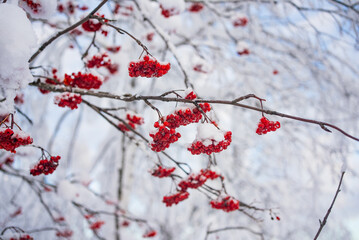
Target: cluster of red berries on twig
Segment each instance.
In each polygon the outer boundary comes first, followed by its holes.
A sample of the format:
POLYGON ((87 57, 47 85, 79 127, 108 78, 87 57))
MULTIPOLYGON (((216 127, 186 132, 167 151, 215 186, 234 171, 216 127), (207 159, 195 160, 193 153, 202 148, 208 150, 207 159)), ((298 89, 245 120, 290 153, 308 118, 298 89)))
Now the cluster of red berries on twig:
POLYGON ((0 128, 0 149, 5 149, 3 150, 9 151, 13 153, 16 153, 15 149, 19 147, 19 146, 23 146, 28 145, 33 143, 33 139, 27 134, 20 130, 18 130, 7 128, 0 128))
POLYGON ((23 235, 19 237, 12 237, 8 240, 34 240, 34 238, 29 235, 23 235))
POLYGON ((194 71, 202 73, 207 73, 207 71, 203 70, 203 65, 202 64, 198 64, 194 66, 193 69, 194 71))
POLYGON ((131 5, 126 5, 128 6, 121 5, 118 3, 117 2, 114 9, 114 13, 116 14, 120 14, 124 16, 130 16, 133 11, 133 6, 131 5))
POLYGON ((121 46, 111 46, 113 47, 108 47, 106 48, 109 52, 116 53, 120 51, 121 50, 121 46))
POLYGON ((34 13, 38 13, 40 11, 41 5, 42 4, 35 2, 37 1, 29 0, 22 0, 22 2, 24 2, 34 13))
MULTIPOLYGON (((55 85, 57 85, 60 81, 57 76, 57 70, 58 69, 54 68, 52 70, 52 76, 53 74, 52 78, 54 79, 49 79, 48 77, 45 81, 45 83, 55 85)), ((50 92, 50 91, 43 89, 39 88, 39 90, 42 94, 46 94, 50 92)))
POLYGON ((118 64, 112 64, 111 60, 105 52, 104 54, 96 55, 91 58, 87 63, 86 66, 89 68, 96 68, 105 67, 111 74, 115 74, 118 70, 118 64))
POLYGON ((77 109, 79 104, 82 102, 82 98, 80 94, 71 93, 67 92, 63 92, 65 93, 61 93, 61 94, 54 97, 54 103, 60 107, 68 107, 72 109, 77 109))
POLYGON ((0 163, 0 169, 1 169, 3 165, 8 165, 8 166, 12 165, 12 164, 14 161, 14 157, 12 156, 8 156, 10 157, 7 157, 4 161, 0 163))
POLYGON ((69 238, 73 235, 73 231, 72 231, 68 229, 61 231, 57 231, 56 234, 57 237, 69 238))
POLYGON ((238 51, 236 52, 240 55, 249 55, 250 53, 249 49, 244 49, 242 51, 238 51))
POLYGON ((64 84, 68 86, 75 87, 76 87, 89 90, 90 89, 99 89, 102 84, 102 81, 96 76, 90 73, 88 74, 86 73, 84 74, 80 72, 76 73, 72 73, 71 75, 65 74, 64 80, 64 84))
POLYGON ((164 196, 162 202, 165 203, 167 207, 169 207, 173 205, 173 204, 177 204, 182 201, 188 198, 189 197, 189 193, 185 191, 186 192, 178 192, 172 195, 164 196))
MULTIPOLYGON (((129 125, 134 129, 135 129, 137 125, 142 125, 144 123, 144 119, 140 116, 135 115, 137 114, 132 114, 128 113, 126 114, 127 124, 129 125)), ((118 124, 118 126, 120 129, 120 130, 125 132, 131 130, 123 123, 118 124)))
POLYGON ((222 151, 226 149, 231 144, 232 138, 232 133, 231 131, 227 131, 224 136, 224 140, 217 142, 215 140, 211 139, 211 143, 207 145, 201 141, 197 141, 192 143, 192 145, 187 149, 194 155, 198 155, 202 153, 208 154, 209 155, 213 153, 213 152, 217 153, 222 151))
POLYGON ((249 20, 245 17, 240 17, 236 19, 233 21, 233 26, 236 27, 243 27, 247 25, 248 21, 249 20))
POLYGON ((208 169, 203 170, 203 169, 197 174, 191 174, 186 180, 182 180, 178 185, 181 189, 181 191, 187 191, 188 188, 191 188, 196 189, 201 186, 209 179, 213 180, 221 176, 215 172, 208 169))
MULTIPOLYGON (((168 127, 172 129, 177 128, 181 126, 185 126, 191 123, 196 123, 200 121, 202 117, 202 115, 201 111, 197 108, 192 109, 188 108, 184 110, 179 110, 172 114, 166 116, 166 120, 169 124, 168 127)), ((211 109, 210 105, 207 103, 203 103, 205 104, 199 104, 203 111, 206 112, 210 111, 211 109)))
POLYGON ((156 59, 152 59, 147 55, 143 57, 143 60, 136 62, 130 62, 128 70, 129 70, 129 76, 132 77, 140 77, 138 76, 150 78, 153 77, 160 77, 166 74, 170 69, 170 63, 164 64, 159 63, 156 59))
POLYGON ((270 121, 266 118, 263 116, 258 124, 258 126, 256 132, 259 135, 265 134, 272 131, 275 131, 280 128, 280 123, 278 121, 274 122, 275 121, 270 121))
POLYGON ((78 5, 74 5, 70 0, 69 2, 68 0, 67 5, 60 3, 58 4, 57 8, 58 12, 63 13, 73 14, 75 13, 75 9, 78 9, 84 11, 88 10, 88 7, 84 5, 82 6, 78 5))
POLYGON ((165 121, 164 123, 160 125, 159 122, 155 122, 154 127, 157 128, 156 132, 152 133, 149 134, 152 139, 153 137, 153 140, 151 144, 151 148, 153 151, 160 152, 164 150, 170 146, 170 144, 175 142, 181 137, 180 133, 176 132, 172 127, 172 129, 168 128, 169 123, 165 121))
POLYGON ((90 225, 90 229, 94 230, 95 231, 99 230, 105 223, 104 221, 97 221, 95 222, 94 222, 90 225))
POLYGON ((216 200, 212 200, 210 203, 212 208, 219 209, 224 210, 222 211, 229 212, 234 211, 239 209, 239 201, 230 196, 225 196, 227 197, 223 197, 216 200))
POLYGON ((96 20, 96 21, 91 19, 87 21, 82 24, 82 28, 86 31, 91 32, 95 32, 101 29, 102 25, 102 23, 96 20))
POLYGON ((161 4, 160 6, 161 10, 161 14, 166 18, 168 18, 175 15, 177 15, 181 12, 176 8, 170 8, 168 9, 164 7, 161 4))
POLYGON ((50 159, 44 159, 40 160, 37 164, 30 169, 30 174, 34 176, 37 176, 41 174, 45 174, 46 175, 51 174, 55 171, 59 164, 60 156, 51 156, 50 159))
POLYGON ((152 176, 159 177, 159 178, 168 177, 175 171, 175 167, 169 168, 163 168, 162 166, 158 166, 157 168, 151 170, 150 172, 152 176))
POLYGON ((204 7, 204 5, 200 3, 193 3, 188 9, 189 13, 190 12, 196 13, 201 11, 204 7))
POLYGON ((144 234, 143 235, 142 237, 144 238, 148 238, 155 237, 157 234, 158 233, 154 230, 150 230, 148 231, 144 234))

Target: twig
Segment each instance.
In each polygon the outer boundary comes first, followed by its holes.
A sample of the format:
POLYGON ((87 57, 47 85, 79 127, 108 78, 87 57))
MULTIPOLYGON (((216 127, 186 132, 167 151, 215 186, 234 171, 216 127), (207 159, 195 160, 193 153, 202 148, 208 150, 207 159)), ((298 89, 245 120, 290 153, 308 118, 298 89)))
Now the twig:
POLYGON ((338 187, 336 191, 335 195, 329 208, 327 211, 326 215, 324 216, 323 220, 321 220, 319 219, 320 226, 314 238, 314 240, 316 240, 319 236, 321 232, 327 221, 329 215, 332 209, 336 199, 338 195, 341 190, 342 189, 340 189, 345 172, 344 170, 341 175, 341 176, 338 187))
POLYGON ((48 40, 40 46, 40 48, 32 55, 28 61, 29 63, 33 61, 45 48, 58 38, 64 34, 76 28, 86 21, 102 7, 108 0, 104 0, 94 9, 85 17, 79 21, 67 28, 59 32, 53 36, 48 40))

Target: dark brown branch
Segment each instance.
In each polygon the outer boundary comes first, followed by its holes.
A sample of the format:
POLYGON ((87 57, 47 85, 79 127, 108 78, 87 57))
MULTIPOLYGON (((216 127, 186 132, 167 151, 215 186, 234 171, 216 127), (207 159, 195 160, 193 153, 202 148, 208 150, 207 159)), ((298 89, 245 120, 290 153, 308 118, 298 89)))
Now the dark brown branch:
POLYGON ((86 21, 102 7, 108 0, 104 0, 94 9, 85 17, 79 21, 67 28, 59 32, 53 36, 48 40, 40 46, 40 48, 32 55, 28 61, 29 63, 33 61, 45 48, 58 38, 64 34, 76 28, 86 21))
POLYGON ((239 98, 231 101, 229 100, 220 100, 202 99, 192 100, 180 98, 167 97, 159 96, 144 96, 127 94, 122 96, 113 94, 106 92, 85 90, 63 86, 58 86, 44 83, 37 81, 30 83, 31 86, 35 86, 44 89, 55 92, 70 92, 77 93, 83 95, 87 95, 94 96, 102 98, 108 98, 115 99, 127 102, 140 101, 151 100, 155 100, 165 102, 177 102, 190 103, 195 105, 197 103, 206 103, 216 104, 231 105, 267 114, 295 120, 308 123, 314 124, 320 126, 323 130, 328 131, 328 127, 332 128, 338 131, 347 137, 359 142, 359 138, 353 136, 349 134, 340 128, 332 124, 326 122, 309 119, 295 116, 275 111, 263 109, 248 105, 242 104, 237 102, 239 98))
POLYGON ((322 230, 326 223, 330 213, 332 209, 336 199, 338 195, 341 190, 342 189, 340 189, 345 172, 344 170, 341 175, 341 176, 338 187, 337 188, 335 195, 329 208, 327 211, 326 215, 324 216, 323 220, 319 220, 320 226, 314 238, 314 240, 316 240, 319 236, 322 230))

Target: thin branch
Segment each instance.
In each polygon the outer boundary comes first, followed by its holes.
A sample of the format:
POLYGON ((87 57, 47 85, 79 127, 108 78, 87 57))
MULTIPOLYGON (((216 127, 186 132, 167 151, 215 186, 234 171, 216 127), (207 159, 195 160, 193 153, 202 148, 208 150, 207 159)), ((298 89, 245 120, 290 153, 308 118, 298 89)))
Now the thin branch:
POLYGON ((33 61, 45 48, 58 38, 64 34, 76 28, 86 21, 102 7, 108 0, 104 0, 94 9, 85 17, 79 21, 67 28, 59 32, 53 36, 48 40, 40 46, 40 48, 32 55, 28 61, 29 63, 33 61))
POLYGON ((101 98, 107 98, 114 99, 127 102, 142 101, 149 100, 155 100, 165 102, 175 102, 190 103, 195 105, 197 103, 206 103, 226 105, 231 105, 271 115, 275 115, 284 118, 286 118, 317 125, 321 127, 324 131, 330 131, 327 127, 333 128, 341 133, 347 137, 359 142, 359 138, 353 136, 346 132, 340 128, 332 124, 326 122, 310 119, 304 118, 270 110, 258 108, 253 106, 243 104, 236 102, 239 98, 231 101, 229 100, 220 100, 202 99, 192 100, 180 98, 167 97, 159 96, 146 96, 126 94, 121 96, 122 95, 117 95, 106 92, 98 91, 85 90, 63 86, 53 85, 44 83, 37 81, 29 84, 29 85, 34 86, 54 92, 70 92, 77 93, 82 95, 86 95, 95 96, 101 98))
POLYGON ((340 189, 345 172, 344 170, 341 175, 341 176, 338 187, 337 188, 335 195, 329 208, 327 211, 326 215, 324 216, 323 220, 319 220, 320 226, 314 238, 314 240, 316 240, 319 236, 322 230, 326 223, 330 213, 332 209, 336 199, 338 195, 341 190, 342 189, 340 189))

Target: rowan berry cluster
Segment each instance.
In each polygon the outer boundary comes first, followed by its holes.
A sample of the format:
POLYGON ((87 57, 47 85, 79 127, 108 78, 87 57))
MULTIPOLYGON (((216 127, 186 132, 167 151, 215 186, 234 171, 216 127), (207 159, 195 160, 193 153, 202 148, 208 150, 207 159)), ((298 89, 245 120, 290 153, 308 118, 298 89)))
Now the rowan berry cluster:
MULTIPOLYGON (((134 129, 135 129, 137 125, 142 125, 144 123, 144 119, 140 116, 135 115, 135 114, 132 115, 128 113, 126 115, 127 123, 134 129)), ((120 129, 120 130, 125 132, 130 130, 125 124, 121 123, 117 125, 120 129)))
POLYGON ((203 70, 203 65, 202 64, 198 64, 194 66, 193 69, 194 71, 202 73, 207 73, 207 71, 203 70))
POLYGON ((199 12, 204 8, 204 5, 200 3, 193 3, 188 9, 189 12, 194 12, 192 13, 199 12))
POLYGON ((20 130, 16 130, 8 128, 0 128, 0 149, 4 149, 4 150, 12 152, 12 153, 16 153, 15 149, 20 146, 22 146, 32 144, 33 140, 29 135, 25 133, 20 130))
POLYGON ((248 21, 249 20, 245 17, 240 17, 236 19, 233 21, 233 26, 236 27, 243 27, 247 25, 248 21))
POLYGON ((153 31, 152 33, 148 33, 146 36, 147 41, 152 41, 154 36, 154 35, 153 31))
POLYGON ((103 221, 97 221, 95 222, 94 222, 90 225, 90 229, 95 230, 93 231, 99 230, 102 226, 103 225, 106 223, 103 221))
POLYGON ((181 189, 181 191, 187 191, 188 188, 191 188, 196 189, 201 186, 209 179, 213 180, 221 176, 215 172, 208 169, 203 170, 203 169, 197 174, 191 174, 186 180, 182 180, 178 185, 181 189))
POLYGON ((157 234, 158 233, 154 230, 149 230, 151 231, 147 231, 142 237, 144 238, 148 238, 155 237, 157 234))
POLYGON ((56 234, 57 237, 69 238, 73 235, 73 231, 67 229, 63 231, 57 231, 56 234))
POLYGON ((89 59, 86 65, 89 68, 94 68, 107 67, 111 65, 111 59, 109 59, 107 54, 105 53, 98 55, 94 55, 90 60, 89 59))
POLYGON ((50 159, 44 159, 40 160, 37 164, 30 169, 30 174, 34 176, 37 176, 41 174, 45 174, 46 175, 51 174, 55 171, 59 164, 60 156, 51 156, 50 159))
MULTIPOLYGON (((191 123, 196 123, 200 121, 202 117, 202 113, 201 112, 197 107, 193 109, 188 108, 184 110, 179 110, 172 114, 166 116, 166 120, 169 124, 168 127, 172 129, 173 129, 177 128, 181 126, 185 126, 191 123)), ((203 103, 205 104, 199 104, 203 111, 206 112, 210 111, 211 107, 208 103, 203 103)))
POLYGON ((108 47, 106 48, 109 52, 116 53, 120 51, 121 50, 121 46, 115 46, 111 47, 108 47))
POLYGON ((143 60, 136 62, 130 62, 128 70, 129 70, 129 76, 132 77, 138 77, 138 76, 150 78, 153 77, 160 77, 166 74, 170 69, 170 63, 164 64, 159 63, 156 59, 152 59, 147 55, 145 56, 144 56, 143 60))
POLYGON ((154 127, 158 129, 155 133, 151 133, 149 134, 152 139, 153 137, 153 140, 151 144, 151 148, 153 151, 160 152, 164 150, 170 146, 170 144, 175 142, 181 137, 180 133, 178 133, 172 128, 173 129, 168 128, 169 123, 165 121, 161 126, 157 121, 154 125, 154 127))
POLYGON ((24 103, 24 94, 20 93, 22 94, 17 94, 15 98, 14 99, 14 103, 19 105, 24 103))
POLYGON ((29 235, 23 235, 19 237, 12 237, 8 240, 34 240, 34 238, 33 238, 29 235))
POLYGON ((170 9, 164 8, 161 4, 160 6, 161 10, 161 14, 166 18, 168 18, 175 15, 177 15, 181 12, 176 8, 168 8, 170 9))
POLYGON ((212 200, 210 203, 212 208, 216 209, 220 209, 226 212, 229 212, 234 211, 239 209, 239 201, 230 196, 225 196, 227 197, 220 198, 216 200, 212 200))
POLYGON ((82 102, 82 98, 80 94, 71 93, 67 92, 64 92, 59 95, 55 96, 54 101, 54 103, 60 107, 66 107, 66 106, 72 109, 77 109, 79 104, 82 102))
POLYGON ((265 134, 272 131, 275 131, 280 128, 280 124, 277 120, 276 122, 270 121, 267 118, 263 117, 260 120, 259 124, 258 122, 258 127, 256 131, 257 134, 260 135, 265 134))
POLYGON ((169 168, 163 168, 162 166, 158 166, 157 168, 151 170, 151 172, 150 172, 152 176, 155 176, 161 178, 170 176, 172 173, 173 172, 175 171, 175 167, 169 168))
POLYGON ((126 6, 122 5, 121 5, 118 3, 116 3, 114 11, 115 14, 120 14, 124 16, 130 16, 133 11, 133 6, 131 5, 126 6))
POLYGON ((232 140, 232 133, 233 132, 229 131, 224 135, 224 140, 217 142, 215 140, 211 139, 212 143, 208 145, 206 145, 202 142, 201 141, 193 142, 191 146, 187 149, 194 155, 198 155, 202 153, 208 154, 209 155, 213 153, 213 152, 217 153, 222 151, 226 149, 230 144, 232 140))
POLYGON ((82 24, 82 28, 86 31, 91 32, 95 32, 101 29, 102 25, 102 23, 98 21, 97 20, 97 24, 96 21, 91 19, 87 21, 82 24))
POLYGON ((96 76, 90 73, 89 74, 78 72, 77 74, 75 73, 70 74, 72 75, 65 74, 64 80, 64 84, 68 86, 75 87, 76 87, 89 90, 90 89, 99 89, 102 84, 102 81, 96 76))
MULTIPOLYGON (((45 83, 55 85, 57 85, 60 81, 57 76, 57 70, 58 69, 54 68, 52 70, 52 76, 53 74, 52 78, 54 79, 49 79, 48 77, 45 81, 45 83)), ((39 88, 39 90, 42 94, 46 94, 50 92, 50 91, 43 89, 39 88)))
POLYGON ((162 202, 166 204, 167 207, 169 207, 173 205, 173 204, 177 204, 182 201, 188 198, 189 197, 189 193, 187 192, 177 192, 176 194, 165 196, 164 195, 163 200, 162 202))
POLYGON ((236 52, 240 55, 249 55, 250 53, 249 49, 244 49, 242 51, 238 51, 236 52))
POLYGON ((40 3, 36 3, 36 1, 28 0, 22 0, 23 3, 24 1, 25 5, 26 3, 29 8, 30 6, 30 8, 34 13, 38 13, 41 7, 41 4, 40 3))
POLYGON ((12 156, 8 156, 10 157, 7 157, 4 161, 0 163, 0 169, 1 169, 3 165, 10 165, 8 166, 12 165, 12 164, 14 161, 14 157, 12 156))

